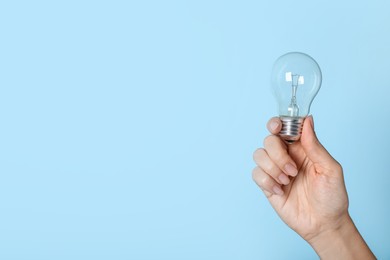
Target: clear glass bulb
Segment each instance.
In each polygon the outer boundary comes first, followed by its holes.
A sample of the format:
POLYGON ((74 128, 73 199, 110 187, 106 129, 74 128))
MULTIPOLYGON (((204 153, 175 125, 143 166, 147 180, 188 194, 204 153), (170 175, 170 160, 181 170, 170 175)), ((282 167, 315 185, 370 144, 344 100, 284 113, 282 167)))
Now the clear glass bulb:
POLYGON ((322 78, 322 73, 316 61, 308 55, 300 52, 291 52, 281 56, 275 61, 271 75, 271 84, 274 95, 278 103, 278 110, 283 126, 280 135, 283 139, 289 143, 299 140, 301 133, 304 119, 309 113, 311 104, 321 86, 322 78))

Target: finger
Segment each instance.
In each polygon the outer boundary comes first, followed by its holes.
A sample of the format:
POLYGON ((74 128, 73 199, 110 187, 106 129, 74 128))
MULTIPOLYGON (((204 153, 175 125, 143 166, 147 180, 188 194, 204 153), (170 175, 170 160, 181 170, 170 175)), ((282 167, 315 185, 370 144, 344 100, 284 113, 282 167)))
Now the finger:
POLYGON ((264 192, 267 197, 269 197, 273 195, 282 195, 285 193, 284 192, 280 185, 270 176, 264 172, 261 168, 257 167, 252 171, 252 177, 255 182, 264 192))
POLYGON ((302 146, 308 158, 315 163, 319 163, 327 165, 330 164, 332 165, 337 163, 324 147, 322 145, 319 141, 315 133, 314 128, 314 123, 313 118, 314 117, 310 116, 305 119, 302 132, 301 141, 302 146))
POLYGON ((277 182, 280 184, 287 185, 291 182, 288 176, 280 170, 280 168, 272 161, 267 153, 267 151, 261 148, 259 148, 254 152, 253 157, 256 164, 265 172, 269 175, 277 182))
POLYGON ((274 117, 270 119, 267 124, 267 128, 271 134, 277 134, 281 131, 282 125, 282 123, 279 117, 274 117))
POLYGON ((266 151, 270 158, 279 168, 282 171, 286 174, 292 176, 296 176, 298 172, 296 164, 292 158, 290 156, 287 151, 287 147, 283 140, 277 136, 273 135, 269 135, 271 136, 266 137, 264 141, 264 146, 266 151))

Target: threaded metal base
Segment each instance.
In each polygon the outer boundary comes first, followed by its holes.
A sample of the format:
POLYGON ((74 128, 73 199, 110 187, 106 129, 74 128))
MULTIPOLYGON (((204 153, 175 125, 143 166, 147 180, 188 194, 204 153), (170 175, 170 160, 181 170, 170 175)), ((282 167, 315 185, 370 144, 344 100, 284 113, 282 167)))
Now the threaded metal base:
POLYGON ((284 139, 287 143, 292 143, 299 140, 302 132, 303 123, 305 118, 303 117, 298 117, 280 116, 280 118, 282 122, 282 128, 279 134, 283 140, 284 139))

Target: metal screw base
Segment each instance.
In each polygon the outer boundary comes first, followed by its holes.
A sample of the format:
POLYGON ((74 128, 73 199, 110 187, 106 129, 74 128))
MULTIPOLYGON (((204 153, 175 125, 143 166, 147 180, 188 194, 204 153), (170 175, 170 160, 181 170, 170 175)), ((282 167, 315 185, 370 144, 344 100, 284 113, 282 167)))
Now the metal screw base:
POLYGON ((305 118, 303 117, 298 117, 280 116, 280 118, 282 122, 282 128, 279 134, 283 140, 284 139, 287 143, 291 144, 299 140, 302 132, 303 123, 305 118))

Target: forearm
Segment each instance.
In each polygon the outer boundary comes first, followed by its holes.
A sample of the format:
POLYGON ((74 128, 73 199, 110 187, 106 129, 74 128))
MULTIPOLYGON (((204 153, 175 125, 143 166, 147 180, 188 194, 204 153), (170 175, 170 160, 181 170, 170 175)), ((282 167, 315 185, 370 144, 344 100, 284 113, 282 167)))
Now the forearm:
POLYGON ((349 216, 348 216, 342 225, 338 229, 325 231, 310 241, 308 241, 321 259, 325 260, 330 259, 372 259, 376 259, 357 229, 352 220, 349 216))

